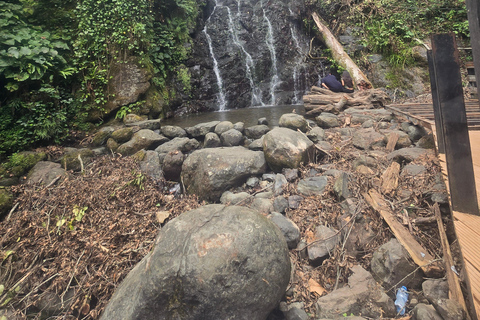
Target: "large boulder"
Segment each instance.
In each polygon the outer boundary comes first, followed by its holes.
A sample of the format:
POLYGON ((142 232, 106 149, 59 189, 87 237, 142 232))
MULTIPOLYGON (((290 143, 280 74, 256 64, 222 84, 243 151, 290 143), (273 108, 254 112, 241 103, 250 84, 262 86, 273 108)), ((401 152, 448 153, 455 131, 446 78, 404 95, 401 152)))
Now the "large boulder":
POLYGON ((159 145, 169 140, 164 136, 154 132, 148 129, 142 129, 134 134, 131 140, 119 146, 116 151, 124 156, 132 155, 139 151, 143 149, 154 149, 159 145))
POLYGON ((61 162, 61 166, 69 170, 78 171, 82 169, 82 165, 84 166, 93 160, 94 156, 94 152, 86 147, 81 149, 74 149, 68 152, 62 157, 61 162))
POLYGON ((301 115, 294 113, 288 113, 282 115, 279 120, 279 126, 281 127, 285 127, 293 130, 297 130, 297 129, 303 132, 307 132, 309 126, 307 120, 301 115))
POLYGON ((188 319, 224 319, 265 320, 270 312, 277 306, 289 282, 290 272, 290 262, 286 243, 279 229, 264 217, 244 207, 216 205, 209 205, 184 213, 171 221, 159 232, 154 248, 128 275, 116 291, 102 315, 101 320, 188 319))
POLYGON ((194 138, 203 138, 208 132, 212 132, 214 131, 216 126, 221 122, 219 121, 209 121, 211 122, 201 123, 196 125, 192 127, 189 127, 185 128, 185 130, 189 136, 193 137, 194 138))
POLYGON ((251 175, 260 175, 266 172, 267 166, 263 152, 249 150, 243 147, 238 146, 227 148, 213 148, 197 150, 192 153, 185 161, 182 168, 182 175, 185 186, 188 193, 197 195, 202 199, 217 201, 225 190, 243 184, 251 175))
POLYGON ((154 150, 160 154, 165 154, 172 151, 182 151, 183 153, 187 153, 199 147, 200 146, 199 142, 195 139, 190 139, 186 137, 177 137, 173 139, 157 147, 157 148, 154 150))
POLYGON ((48 161, 40 161, 31 169, 28 175, 27 184, 41 184, 48 185, 55 179, 62 176, 66 176, 66 171, 62 168, 60 163, 56 163, 48 161))
POLYGON ((302 133, 286 128, 275 128, 264 135, 263 147, 265 158, 272 170, 279 172, 284 168, 298 168, 302 164, 307 162, 311 159, 313 159, 314 149, 314 144, 302 133))

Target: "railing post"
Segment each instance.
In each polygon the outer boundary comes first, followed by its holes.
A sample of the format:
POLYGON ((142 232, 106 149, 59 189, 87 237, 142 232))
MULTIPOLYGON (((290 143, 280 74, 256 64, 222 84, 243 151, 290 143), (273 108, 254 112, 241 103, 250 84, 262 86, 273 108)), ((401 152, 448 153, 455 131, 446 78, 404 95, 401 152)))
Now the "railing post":
POLYGON ((468 130, 460 67, 460 62, 454 33, 432 35, 432 54, 435 73, 434 74, 435 78, 441 123, 445 145, 445 152, 448 174, 452 207, 454 211, 479 215, 475 181, 468 130))

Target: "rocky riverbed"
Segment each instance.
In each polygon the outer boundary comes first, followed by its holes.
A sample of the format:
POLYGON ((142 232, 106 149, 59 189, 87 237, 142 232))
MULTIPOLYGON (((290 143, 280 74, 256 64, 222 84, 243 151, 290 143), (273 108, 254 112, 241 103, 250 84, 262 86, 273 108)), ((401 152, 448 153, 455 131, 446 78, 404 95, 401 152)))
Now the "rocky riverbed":
MULTIPOLYGON (((86 141, 85 148, 70 149, 48 148, 27 175, 17 174, 22 184, 8 187, 1 192, 15 196, 0 223, 0 251, 3 255, 0 280, 0 314, 12 320, 29 317, 63 319, 110 319, 115 310, 127 319, 139 319, 122 310, 114 301, 128 301, 127 309, 144 315, 165 314, 162 319, 198 319, 203 312, 217 319, 362 319, 395 318, 397 314, 394 303, 396 289, 406 285, 410 295, 404 319, 463 319, 462 310, 456 302, 448 299, 448 286, 441 273, 427 275, 417 266, 380 216, 364 199, 370 189, 379 192, 404 226, 437 262, 441 261, 442 252, 436 223, 432 223, 434 203, 440 206, 451 243, 454 239, 446 191, 434 149, 433 137, 426 129, 412 124, 383 108, 360 108, 352 107, 336 114, 324 112, 312 120, 295 113, 284 114, 278 121, 279 127, 270 127, 267 119, 259 119, 258 125, 247 127, 240 123, 214 121, 185 128, 161 125, 160 120, 145 120, 130 114, 123 123, 104 127, 86 141), (152 263, 169 285, 160 288, 147 272, 154 256, 164 257, 169 254, 168 262, 152 263), (150 313, 147 299, 132 299, 132 289, 135 297, 159 297, 168 302, 150 313), (101 316, 115 290, 125 280, 108 308, 109 312, 101 316), (225 221, 214 218, 220 211, 232 216, 225 221), (257 228, 265 232, 249 237, 243 233, 257 228), (209 254, 215 255, 215 269, 210 269, 209 254), (212 292, 201 286, 203 282, 211 284, 212 292), (178 267, 170 274, 170 264, 178 267)), ((462 272, 461 262, 457 260, 457 271, 462 272)))

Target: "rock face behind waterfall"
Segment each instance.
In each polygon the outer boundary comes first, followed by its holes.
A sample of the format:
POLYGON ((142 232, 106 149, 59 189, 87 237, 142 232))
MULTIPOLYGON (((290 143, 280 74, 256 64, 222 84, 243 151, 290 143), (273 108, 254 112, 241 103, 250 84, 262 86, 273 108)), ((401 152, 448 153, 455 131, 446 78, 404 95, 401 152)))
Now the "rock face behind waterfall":
POLYGON ((279 302, 288 284, 290 276, 290 263, 286 242, 280 230, 266 218, 244 207, 216 205, 209 205, 185 213, 170 222, 160 232, 156 241, 154 250, 143 259, 128 275, 116 291, 104 312, 101 320, 128 320, 163 319, 167 320, 194 319, 215 319, 264 320, 279 302))
POLYGON ((315 70, 315 63, 304 63, 304 58, 308 51, 308 39, 302 35, 300 14, 304 9, 300 2, 281 0, 272 2, 253 0, 208 0, 203 15, 203 22, 198 25, 194 38, 192 58, 186 64, 192 77, 193 99, 197 109, 219 109, 221 93, 225 98, 225 108, 229 109, 254 105, 273 105, 294 103, 300 101, 305 90, 318 80, 319 70, 315 70), (218 65, 218 75, 217 77, 214 65, 218 65))

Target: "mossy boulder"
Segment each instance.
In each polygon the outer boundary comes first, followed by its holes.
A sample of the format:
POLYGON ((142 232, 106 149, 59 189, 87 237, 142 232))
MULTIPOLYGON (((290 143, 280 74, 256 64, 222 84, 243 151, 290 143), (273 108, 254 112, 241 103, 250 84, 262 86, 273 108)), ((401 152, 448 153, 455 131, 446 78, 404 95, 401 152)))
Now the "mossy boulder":
POLYGON ((123 143, 129 141, 132 137, 134 133, 134 131, 132 127, 126 127, 114 131, 111 136, 111 138, 115 140, 118 143, 123 143))
POLYGON ((1 188, 0 189, 0 216, 2 216, 8 213, 12 207, 13 203, 13 195, 7 189, 1 188))
POLYGON ((25 174, 32 168, 40 161, 44 160, 48 157, 45 153, 41 152, 37 152, 25 151, 26 152, 21 152, 14 154, 10 156, 9 161, 4 165, 7 170, 12 174, 17 177, 19 177, 25 174))
POLYGON ((82 148, 84 149, 80 149, 72 151, 64 155, 64 156, 61 160, 62 167, 67 169, 68 170, 78 171, 81 170, 81 164, 82 162, 84 166, 92 160, 94 156, 94 152, 91 150, 87 148, 82 148), (81 162, 80 160, 79 158, 81 158, 81 162))
POLYGON ((112 151, 113 152, 115 152, 118 148, 120 144, 116 142, 113 138, 109 138, 107 141, 107 145, 106 143, 107 149, 108 149, 112 151))
POLYGON ((93 138, 92 142, 92 146, 97 147, 103 146, 107 141, 110 137, 113 131, 115 130, 111 127, 106 127, 97 132, 93 138))

